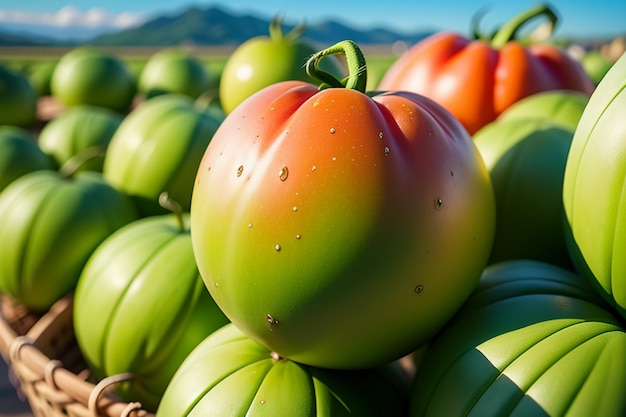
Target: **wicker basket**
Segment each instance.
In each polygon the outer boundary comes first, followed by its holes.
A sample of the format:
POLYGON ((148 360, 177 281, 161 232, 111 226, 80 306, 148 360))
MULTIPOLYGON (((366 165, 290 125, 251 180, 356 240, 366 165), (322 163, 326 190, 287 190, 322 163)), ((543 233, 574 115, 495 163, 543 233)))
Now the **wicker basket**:
POLYGON ((8 297, 0 294, 0 353, 9 366, 12 378, 19 393, 27 398, 35 417, 149 417, 155 415, 144 410, 139 402, 124 402, 113 393, 111 389, 117 382, 130 379, 131 375, 118 375, 99 381, 91 381, 89 372, 76 343, 73 327, 72 310, 72 297, 68 296, 57 302, 44 315, 36 315, 16 303, 8 297))

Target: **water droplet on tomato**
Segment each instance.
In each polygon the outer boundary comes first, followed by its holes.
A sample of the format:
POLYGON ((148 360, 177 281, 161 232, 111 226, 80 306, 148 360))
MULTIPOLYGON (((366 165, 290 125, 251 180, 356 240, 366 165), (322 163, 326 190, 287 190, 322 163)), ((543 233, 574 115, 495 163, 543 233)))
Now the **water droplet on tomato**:
POLYGON ((337 160, 337 157, 335 156, 333 156, 332 159, 333 162, 337 160))
POLYGON ((248 225, 248 228, 252 228, 253 226, 252 222, 251 224, 250 222, 248 225))
POLYGON ((423 285, 420 284, 416 286, 414 290, 416 294, 420 294, 422 293, 424 288, 423 285))
POLYGON ((296 234, 295 238, 298 240, 302 239, 301 238, 301 235, 300 234, 296 234))
POLYGON ((440 210, 443 204, 443 200, 440 198, 436 198, 434 202, 435 208, 440 210))
POLYGON ((281 248, 280 244, 276 244, 274 247, 275 251, 279 252, 280 250, 281 252, 281 248))
POLYGON ((244 170, 244 166, 242 165, 240 165, 237 169, 237 177, 240 177, 242 174, 244 170))
POLYGON ((383 139, 383 135, 384 136, 382 131, 379 131, 378 135, 380 139, 383 139))
POLYGON ((336 132, 335 129, 336 128, 330 128, 330 133, 333 134, 336 132))
POLYGON ((317 169, 316 165, 314 165, 311 167, 311 171, 315 171, 317 169))
POLYGON ((292 211, 296 212, 298 210, 297 206, 293 206, 292 209, 292 211))
POLYGON ((289 173, 288 168, 286 165, 283 165, 279 171, 278 174, 281 181, 285 181, 288 177, 289 173))
POLYGON ((387 146, 385 146, 384 151, 384 155, 387 156, 388 156, 390 152, 390 148, 387 146))

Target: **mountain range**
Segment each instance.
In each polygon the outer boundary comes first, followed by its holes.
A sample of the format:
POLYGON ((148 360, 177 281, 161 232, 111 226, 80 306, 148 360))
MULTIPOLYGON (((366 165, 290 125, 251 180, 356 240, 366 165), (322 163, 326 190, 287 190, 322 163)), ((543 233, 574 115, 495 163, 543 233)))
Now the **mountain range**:
MULTIPOLYGON (((137 27, 97 35, 91 38, 78 37, 59 39, 59 37, 36 35, 24 29, 19 32, 0 25, 0 46, 60 45, 87 44, 105 46, 164 46, 187 45, 211 45, 215 46, 238 45, 252 37, 269 34, 270 19, 248 14, 236 14, 216 6, 204 8, 192 6, 175 15, 163 15, 152 19, 137 27)), ((329 44, 344 39, 350 39, 360 44, 391 44, 397 41, 402 41, 412 45, 435 32, 426 30, 409 33, 403 33, 383 28, 360 29, 335 20, 327 20, 305 25, 303 37, 320 44, 329 44)), ((283 23, 283 33, 289 32, 295 26, 283 23)))

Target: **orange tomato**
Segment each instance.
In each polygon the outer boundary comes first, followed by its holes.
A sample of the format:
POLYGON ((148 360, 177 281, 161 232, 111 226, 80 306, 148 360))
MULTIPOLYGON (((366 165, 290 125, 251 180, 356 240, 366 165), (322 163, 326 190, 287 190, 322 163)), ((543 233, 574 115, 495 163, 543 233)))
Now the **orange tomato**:
POLYGON ((379 83, 378 90, 404 90, 421 94, 436 101, 452 113, 472 135, 480 128, 493 120, 512 104, 529 95, 548 90, 562 89, 579 91, 590 95, 594 89, 594 85, 579 63, 555 46, 539 43, 528 45, 514 39, 516 32, 523 23, 542 14, 546 14, 554 24, 557 20, 554 12, 545 5, 540 5, 514 18, 490 39, 470 39, 451 32, 440 32, 414 45, 390 67, 379 83))

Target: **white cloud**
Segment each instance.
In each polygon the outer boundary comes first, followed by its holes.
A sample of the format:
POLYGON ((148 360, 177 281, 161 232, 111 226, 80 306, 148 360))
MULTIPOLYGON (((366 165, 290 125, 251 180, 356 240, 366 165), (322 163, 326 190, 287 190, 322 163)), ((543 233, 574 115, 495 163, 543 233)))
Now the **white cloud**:
POLYGON ((58 27, 84 27, 91 28, 108 27, 120 29, 135 26, 142 23, 146 18, 141 14, 126 12, 114 14, 100 8, 93 8, 86 11, 82 11, 72 6, 66 6, 53 13, 45 13, 27 12, 11 10, 0 10, 0 22, 15 24, 19 24, 40 25, 58 27))

